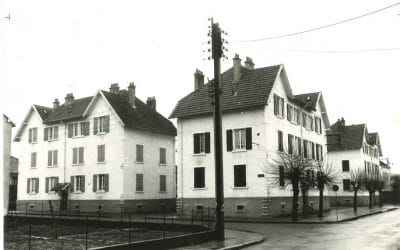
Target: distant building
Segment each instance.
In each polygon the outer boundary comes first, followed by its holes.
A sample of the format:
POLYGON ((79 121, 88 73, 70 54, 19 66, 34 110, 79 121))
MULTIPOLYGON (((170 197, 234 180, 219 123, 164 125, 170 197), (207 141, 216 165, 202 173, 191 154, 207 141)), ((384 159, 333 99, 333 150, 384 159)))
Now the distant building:
POLYGON ((9 185, 9 210, 13 211, 16 210, 17 193, 18 175, 18 158, 11 156, 10 161, 10 166, 9 185))
MULTIPOLYGON (((291 187, 283 185, 282 180, 275 182, 268 178, 265 162, 277 159, 278 151, 285 151, 291 154, 304 153, 305 157, 321 162, 326 156, 326 143, 325 130, 329 128, 329 122, 323 98, 320 92, 297 95, 293 94, 283 65, 255 68, 253 61, 246 57, 245 66, 241 65, 241 60, 237 54, 233 59, 233 67, 221 74, 221 93, 224 188, 224 216, 249 216, 254 217, 277 216, 291 212, 292 194, 291 187)), ((200 70, 195 71, 194 90, 178 102, 170 117, 177 118, 177 165, 178 179, 177 212, 181 214, 189 214, 193 209, 198 210, 215 207, 215 171, 214 166, 213 107, 209 89, 212 82, 204 85, 204 76, 200 70)), ((309 205, 318 208, 318 191, 313 187, 309 192, 309 205)), ((325 208, 329 209, 329 200, 325 200, 325 208)))
POLYGON ((8 212, 9 190, 9 180, 11 152, 11 136, 12 128, 16 126, 15 125, 4 113, 3 116, 3 200, 4 204, 3 209, 3 215, 6 215, 8 212))
POLYGON ((146 210, 150 212, 160 211, 164 208, 170 211, 175 209, 174 153, 174 139, 176 135, 176 129, 171 122, 156 111, 156 101, 154 97, 147 98, 147 103, 143 103, 135 94, 135 86, 132 82, 126 90, 120 90, 118 84, 112 84, 109 91, 98 90, 94 96, 77 99, 71 94, 66 95, 64 104, 60 104, 56 98, 52 108, 34 105, 30 109, 17 133, 15 140, 21 147, 19 173, 17 210, 29 209, 41 211, 43 203, 44 210, 48 210, 50 200, 54 210, 76 210, 90 212, 102 211, 107 212, 119 212, 121 207, 127 212, 140 212, 146 210))
MULTIPOLYGON (((369 133, 366 124, 346 125, 345 120, 342 118, 332 125, 330 129, 327 133, 328 162, 334 166, 339 171, 340 175, 339 191, 337 193, 339 205, 349 206, 353 204, 353 192, 351 188, 351 172, 358 170, 370 173, 378 173, 387 171, 385 170, 381 170, 379 158, 382 156, 382 151, 378 133, 369 133)), ((358 205, 368 205, 368 192, 364 191, 358 191, 358 205)))

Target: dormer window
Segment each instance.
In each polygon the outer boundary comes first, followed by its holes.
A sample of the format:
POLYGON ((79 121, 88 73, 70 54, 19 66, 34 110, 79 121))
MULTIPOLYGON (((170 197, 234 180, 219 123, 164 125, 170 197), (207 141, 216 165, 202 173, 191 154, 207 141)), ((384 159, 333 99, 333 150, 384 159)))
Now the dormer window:
POLYGON ((94 120, 94 134, 104 134, 109 132, 109 125, 110 117, 108 114, 107 116, 95 117, 94 120))
POLYGON ((52 126, 44 128, 44 141, 58 140, 58 125, 54 126, 52 126))

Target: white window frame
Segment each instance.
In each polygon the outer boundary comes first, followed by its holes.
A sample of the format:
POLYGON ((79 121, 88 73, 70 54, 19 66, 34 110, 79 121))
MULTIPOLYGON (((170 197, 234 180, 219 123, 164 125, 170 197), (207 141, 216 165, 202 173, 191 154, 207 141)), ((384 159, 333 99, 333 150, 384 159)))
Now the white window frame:
POLYGON ((278 105, 277 103, 278 110, 277 117, 282 118, 284 118, 284 98, 278 95, 276 95, 277 97, 278 105))
POLYGON ((106 163, 106 157, 105 153, 106 155, 105 149, 106 151, 105 144, 99 144, 101 145, 97 145, 97 160, 96 158, 97 163, 103 164, 101 163, 106 163), (99 155, 99 146, 103 146, 104 148, 104 161, 98 161, 99 155))
POLYGON ((162 175, 159 175, 159 184, 160 184, 159 188, 159 192, 162 193, 166 193, 167 191, 167 176, 166 174, 162 174, 162 175), (163 175, 165 177, 165 190, 161 190, 161 179, 163 175))
POLYGON ((85 152, 84 147, 74 147, 73 150, 73 152, 75 148, 77 153, 76 155, 76 159, 77 161, 75 164, 73 161, 73 156, 72 159, 72 165, 75 166, 80 165, 84 165, 85 161, 85 156, 84 158, 85 153, 84 152, 85 152), (83 148, 83 157, 82 156, 83 161, 81 162, 79 162, 80 156, 79 149, 82 148, 83 148))
MULTIPOLYGON (((51 165, 48 164, 48 162, 47 163, 47 167, 58 167, 58 150, 48 150, 48 152, 51 152, 51 156, 52 162, 51 160, 51 165), (55 158, 55 156, 54 152, 57 152, 57 164, 54 164, 55 158)), ((48 156, 47 157, 47 161, 48 161, 48 156)))
POLYGON ((246 150, 246 128, 241 128, 239 129, 233 129, 233 150, 236 151, 241 151, 246 150))
POLYGON ((205 133, 198 133, 200 134, 199 137, 199 142, 200 146, 199 144, 200 148, 199 146, 200 151, 200 155, 201 153, 205 153, 205 133))
POLYGON ((97 192, 105 192, 105 175, 103 174, 99 174, 97 177, 97 192))
POLYGON ((74 176, 74 194, 75 192, 77 193, 81 193, 82 191, 81 182, 82 176, 74 176))
POLYGON ((57 125, 53 125, 55 126, 50 126, 46 127, 47 129, 47 137, 48 141, 60 140, 59 139, 59 135, 60 131, 59 130, 59 126, 57 125), (56 138, 54 138, 54 131, 55 129, 53 128, 58 127, 58 137, 56 138))
POLYGON ((31 159, 30 168, 32 169, 36 169, 37 167, 37 152, 31 152, 31 159), (34 166, 32 166, 33 164, 33 155, 35 155, 35 159, 34 164, 35 162, 34 166))
POLYGON ((31 134, 31 142, 29 143, 37 143, 38 141, 38 132, 37 134, 38 128, 36 127, 32 127, 34 128, 29 128, 29 132, 30 130, 29 134, 31 134))
POLYGON ((51 189, 53 189, 57 183, 56 184, 57 177, 49 177, 49 188, 48 186, 49 193, 55 193, 55 191, 51 191, 51 189))
POLYGON ((102 116, 98 117, 98 127, 97 125, 98 130, 98 134, 104 134, 106 133, 104 123, 105 125, 105 122, 106 116, 102 116))
POLYGON ((159 154, 160 154, 159 156, 160 160, 159 158, 159 164, 165 166, 167 163, 167 149, 163 147, 160 147, 159 154), (164 153, 164 157, 162 157, 162 150, 164 153), (164 162, 162 162, 162 159, 164 159, 164 162))
POLYGON ((35 190, 36 184, 36 178, 28 178, 30 179, 29 183, 30 182, 29 190, 29 194, 37 194, 37 191, 35 190))
POLYGON ((135 161, 136 163, 140 163, 140 164, 144 163, 144 145, 142 144, 136 144, 135 149, 136 150, 135 154, 136 158, 135 156, 135 161), (138 158, 138 149, 137 151, 138 146, 142 148, 141 155, 142 153, 142 161, 139 161, 138 158))

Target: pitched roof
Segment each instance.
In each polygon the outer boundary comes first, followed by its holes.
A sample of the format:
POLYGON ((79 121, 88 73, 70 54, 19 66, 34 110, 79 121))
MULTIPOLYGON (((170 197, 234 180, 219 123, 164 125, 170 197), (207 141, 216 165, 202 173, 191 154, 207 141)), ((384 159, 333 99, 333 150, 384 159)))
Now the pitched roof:
MULTIPOLYGON (((252 108, 265 105, 267 104, 268 98, 274 83, 279 74, 282 65, 276 65, 252 70, 241 67, 241 76, 238 82, 233 82, 233 67, 221 74, 221 84, 222 94, 220 95, 221 107, 222 112, 244 108, 252 108)), ((212 100, 209 96, 209 87, 213 80, 212 80, 202 88, 198 89, 181 99, 175 107, 169 118, 179 118, 196 115, 207 114, 211 114, 213 111, 212 100)))
POLYGON ((295 95, 290 99, 293 101, 301 105, 301 104, 304 105, 305 104, 307 108, 314 110, 316 110, 317 102, 318 102, 318 98, 320 94, 320 92, 314 92, 312 93, 307 93, 295 95))
POLYGON ((368 143, 373 144, 377 144, 378 133, 374 132, 376 133, 368 133, 367 139, 368 143))
POLYGON ((10 123, 12 127, 15 127, 15 125, 8 116, 3 113, 3 117, 6 121, 6 122, 10 123))
POLYGON ((92 100, 93 96, 89 96, 91 97, 79 98, 81 99, 76 99, 69 105, 63 104, 58 107, 59 108, 54 109, 50 109, 50 111, 47 116, 44 120, 45 123, 50 123, 57 122, 61 120, 68 120, 77 119, 81 118, 83 113, 90 102, 92 100))
POLYGON ((39 114, 43 121, 44 120, 48 117, 49 113, 53 110, 51 108, 43 106, 37 105, 33 105, 36 110, 39 114))
POLYGON ((339 133, 338 122, 332 124, 330 129, 327 133, 327 146, 328 152, 333 151, 345 150, 358 149, 363 146, 363 141, 365 128, 365 124, 361 124, 346 126, 343 127, 343 131, 339 133))

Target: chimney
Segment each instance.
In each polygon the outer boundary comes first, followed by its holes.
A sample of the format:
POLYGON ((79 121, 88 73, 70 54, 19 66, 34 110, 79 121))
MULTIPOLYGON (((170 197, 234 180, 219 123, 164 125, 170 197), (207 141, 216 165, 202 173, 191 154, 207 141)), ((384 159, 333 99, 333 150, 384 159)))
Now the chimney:
POLYGON ((119 90, 119 85, 118 83, 115 83, 111 84, 111 85, 109 89, 111 93, 118 94, 119 90))
POLYGON ((131 106, 135 108, 136 107, 135 104, 135 90, 136 86, 135 86, 134 82, 131 82, 128 87, 128 100, 131 105, 131 106))
POLYGON ((253 70, 254 68, 254 64, 252 58, 248 57, 246 57, 245 66, 246 69, 253 70))
POLYGON ((68 93, 65 98, 65 104, 68 105, 72 104, 72 103, 74 99, 74 97, 72 93, 68 93))
POLYGON ((147 106, 153 110, 156 110, 156 100, 154 96, 152 97, 148 97, 146 102, 147 106))
POLYGON ((241 74, 241 60, 238 54, 235 54, 235 57, 233 59, 233 81, 238 82, 240 78, 241 74))
POLYGON ((194 74, 194 86, 195 90, 202 88, 204 85, 204 76, 203 72, 197 69, 196 70, 194 74))
POLYGON ((58 108, 60 103, 59 104, 59 100, 56 98, 53 103, 53 109, 54 109, 58 108))
POLYGON ((345 121, 343 117, 340 119, 338 119, 338 132, 340 133, 344 132, 345 126, 345 121))

